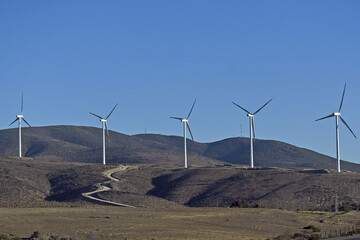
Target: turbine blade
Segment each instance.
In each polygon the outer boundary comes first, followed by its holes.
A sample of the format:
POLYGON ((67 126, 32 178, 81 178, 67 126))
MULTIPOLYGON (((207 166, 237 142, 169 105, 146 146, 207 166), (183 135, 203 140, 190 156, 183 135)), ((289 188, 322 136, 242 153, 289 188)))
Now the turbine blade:
POLYGON ((109 134, 107 122, 105 122, 105 126, 107 134, 108 137, 109 135, 109 134))
POLYGON ((30 124, 24 119, 26 118, 22 118, 27 125, 31 128, 30 124))
POLYGON ((356 139, 357 139, 356 135, 354 133, 348 125, 344 119, 341 115, 339 115, 341 120, 346 126, 350 131, 356 139))
POLYGON ((186 121, 187 127, 188 129, 192 138, 192 140, 194 140, 190 127, 189 123, 187 122, 186 121))
POLYGON ((335 114, 330 114, 332 115, 329 115, 325 117, 320 118, 315 120, 316 121, 322 120, 327 118, 335 116, 333 115, 335 114))
POLYGON ((338 113, 339 111, 340 113, 343 103, 343 101, 346 88, 346 82, 345 84, 342 97, 341 102, 339 109, 338 113))
POLYGON ((232 103, 243 110, 249 114, 251 114, 249 111, 239 105, 234 102, 232 102, 232 103))
POLYGON ((186 119, 190 119, 189 118, 191 114, 193 109, 196 102, 196 99, 195 99, 191 109, 186 119))
POLYGON ((91 112, 89 112, 90 114, 95 116, 99 118, 100 119, 104 119, 102 117, 91 112))
POLYGON ((105 119, 108 119, 115 109, 117 107, 118 103, 117 103, 108 115, 105 119))
POLYGON ((14 121, 9 124, 9 126, 10 126, 17 121, 18 121, 18 119, 17 117, 14 121))
POLYGON ((266 103, 253 114, 254 115, 264 108, 267 104, 271 102, 273 99, 271 99, 266 103))
POLYGON ((253 137, 255 141, 255 129, 254 118, 252 118, 252 123, 253 133, 253 137))
POLYGON ((177 117, 170 117, 170 118, 182 121, 184 119, 177 117))
POLYGON ((23 115, 23 94, 22 92, 22 96, 21 107, 21 115, 23 115))

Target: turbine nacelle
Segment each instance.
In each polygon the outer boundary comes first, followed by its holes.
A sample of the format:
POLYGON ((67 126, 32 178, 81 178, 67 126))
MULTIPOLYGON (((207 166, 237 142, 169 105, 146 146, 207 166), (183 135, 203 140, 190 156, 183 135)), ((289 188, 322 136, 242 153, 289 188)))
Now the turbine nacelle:
POLYGON ((248 117, 254 117, 254 114, 247 114, 248 117))
POLYGON ((181 119, 181 122, 188 122, 188 119, 181 119))
POLYGON ((107 122, 107 119, 100 119, 100 122, 107 122))
POLYGON ((23 118, 23 115, 16 115, 17 118, 23 118))
POLYGON ((341 115, 340 112, 336 112, 332 114, 335 116, 340 116, 341 115))

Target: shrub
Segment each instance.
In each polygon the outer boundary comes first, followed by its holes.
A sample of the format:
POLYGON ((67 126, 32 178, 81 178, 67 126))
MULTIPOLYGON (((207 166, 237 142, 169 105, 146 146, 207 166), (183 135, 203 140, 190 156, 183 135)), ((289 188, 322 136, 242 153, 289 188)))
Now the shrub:
POLYGON ((244 200, 236 200, 238 201, 233 201, 230 207, 233 208, 237 207, 238 208, 259 208, 260 206, 256 203, 250 203, 244 200))
POLYGON ((1 234, 0 232, 0 240, 20 240, 22 239, 12 234, 7 234, 3 233, 1 234))
POLYGON ((319 234, 315 234, 311 235, 308 239, 309 240, 320 240, 321 239, 321 235, 319 234))
POLYGON ((310 225, 303 228, 304 229, 312 230, 314 232, 320 232, 320 229, 318 228, 313 225, 310 225))

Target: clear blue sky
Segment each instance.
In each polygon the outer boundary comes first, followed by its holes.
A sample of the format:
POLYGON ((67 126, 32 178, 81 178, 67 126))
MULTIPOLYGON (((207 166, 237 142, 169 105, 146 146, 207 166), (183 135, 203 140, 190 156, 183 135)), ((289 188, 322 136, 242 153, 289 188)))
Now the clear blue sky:
MULTIPOLYGON (((1 111, 0 128, 4 130, 20 111, 21 91, 25 92, 24 116, 34 126, 63 125, 79 125, 101 127, 100 123, 89 111, 105 116, 118 101, 119 105, 109 120, 109 129, 127 134, 144 133, 146 127, 148 132, 171 135, 182 135, 182 125, 168 116, 186 116, 194 99, 198 100, 189 122, 196 141, 209 142, 240 135, 240 124, 243 136, 249 136, 249 124, 245 113, 230 103, 234 101, 253 112, 271 98, 275 99, 254 118, 257 138, 279 140, 320 152, 335 157, 335 119, 329 119, 319 122, 314 120, 338 110, 344 83, 349 84, 341 114, 360 138, 360 65, 360 1, 215 1, 207 0, 161 1, 90 1, 34 1, 0 1, 0 107, 1 111)), ((360 163, 360 144, 342 124, 340 130, 342 159, 360 163)))

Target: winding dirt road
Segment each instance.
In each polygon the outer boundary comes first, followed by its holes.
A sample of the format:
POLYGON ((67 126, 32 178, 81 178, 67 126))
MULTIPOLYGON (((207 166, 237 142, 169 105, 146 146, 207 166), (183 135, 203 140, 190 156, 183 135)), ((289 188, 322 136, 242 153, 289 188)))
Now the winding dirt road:
POLYGON ((96 193, 108 191, 112 190, 110 183, 114 181, 119 183, 120 179, 115 178, 111 175, 116 172, 128 170, 129 166, 121 165, 119 167, 105 171, 104 170, 103 175, 109 179, 111 179, 107 181, 102 183, 97 183, 96 185, 97 189, 93 191, 84 193, 82 193, 82 196, 89 199, 93 201, 96 201, 103 204, 108 204, 117 206, 135 208, 134 206, 129 205, 110 201, 99 198, 97 198, 93 196, 92 195, 96 193))

